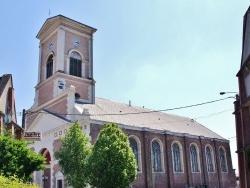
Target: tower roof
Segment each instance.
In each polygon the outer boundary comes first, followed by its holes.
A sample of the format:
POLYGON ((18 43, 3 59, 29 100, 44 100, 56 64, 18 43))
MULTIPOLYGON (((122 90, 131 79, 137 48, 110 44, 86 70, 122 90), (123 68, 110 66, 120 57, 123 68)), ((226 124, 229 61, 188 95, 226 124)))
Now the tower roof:
POLYGON ((69 18, 62 15, 58 15, 47 19, 44 23, 37 35, 36 38, 41 39, 43 39, 44 35, 45 37, 47 33, 52 31, 59 27, 59 26, 66 27, 74 28, 74 29, 84 33, 92 35, 97 29, 94 28, 69 18))

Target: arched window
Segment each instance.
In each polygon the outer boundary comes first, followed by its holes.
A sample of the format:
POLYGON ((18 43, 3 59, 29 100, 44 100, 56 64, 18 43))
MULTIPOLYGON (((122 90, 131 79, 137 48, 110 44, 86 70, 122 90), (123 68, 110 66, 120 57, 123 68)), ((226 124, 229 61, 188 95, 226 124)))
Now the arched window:
POLYGON ((60 172, 58 172, 55 174, 56 180, 56 188, 63 188, 64 180, 62 172, 58 171, 60 172))
POLYGON ((48 77, 52 76, 53 72, 53 55, 50 55, 47 61, 46 68, 46 78, 50 78, 48 77))
POLYGON ((207 168, 208 172, 214 172, 214 165, 213 154, 212 150, 210 146, 207 146, 205 150, 206 154, 206 158, 207 168))
POLYGON ((219 155, 220 161, 221 171, 223 172, 227 172, 227 168, 226 155, 224 148, 221 147, 219 150, 219 155))
POLYGON ((82 73, 82 59, 79 53, 75 52, 72 52, 70 55, 70 75, 72 75, 76 76, 81 77, 82 73))
POLYGON ((163 171, 162 167, 162 163, 161 148, 159 142, 156 140, 155 139, 152 143, 152 152, 153 164, 153 168, 154 172, 161 172, 163 171))
POLYGON ((46 160, 46 164, 50 164, 51 158, 51 156, 49 150, 45 148, 44 148, 39 152, 46 160))
POLYGON ((137 165, 137 171, 140 171, 141 169, 140 170, 141 166, 140 168, 139 157, 139 153, 137 141, 133 138, 129 138, 131 148, 132 148, 136 161, 137 165))
POLYGON ((80 99, 80 94, 79 93, 75 93, 75 98, 76 100, 80 99))
POLYGON ((191 166, 192 172, 199 172, 199 163, 198 158, 197 147, 196 149, 195 145, 191 145, 190 148, 190 152, 191 166))
POLYGON ((182 171, 182 166, 181 153, 179 145, 177 143, 173 143, 172 148, 172 154, 173 160, 174 172, 182 172, 183 170, 182 171))

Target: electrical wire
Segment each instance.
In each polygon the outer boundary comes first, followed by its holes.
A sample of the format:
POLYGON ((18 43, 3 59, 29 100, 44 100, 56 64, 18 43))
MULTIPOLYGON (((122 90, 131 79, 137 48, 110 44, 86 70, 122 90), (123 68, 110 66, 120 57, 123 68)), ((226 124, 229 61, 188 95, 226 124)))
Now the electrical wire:
POLYGON ((195 120, 205 118, 210 118, 211 116, 218 115, 222 113, 227 112, 232 110, 234 109, 229 109, 227 110, 226 110, 218 112, 211 114, 203 116, 198 117, 196 118, 192 118, 195 120))
MULTIPOLYGON (((188 108, 195 107, 199 106, 213 103, 225 100, 230 98, 232 97, 227 97, 225 98, 219 99, 206 102, 204 102, 196 104, 184 106, 179 107, 171 108, 160 110, 155 110, 140 112, 136 112, 120 113, 115 113, 99 114, 90 114, 90 116, 118 116, 127 115, 144 114, 160 112, 163 112, 176 110, 188 108)), ((25 113, 27 114, 44 113, 48 114, 46 113, 48 112, 36 111, 29 111, 25 113)), ((74 114, 57 114, 60 115, 80 115, 78 114, 72 113, 74 114)), ((20 111, 18 114, 22 114, 20 111)), ((203 117, 198 117, 201 118, 203 117)))
POLYGON ((231 97, 226 97, 226 98, 214 100, 212 101, 205 102, 192 105, 190 105, 179 107, 172 108, 160 110, 156 110, 141 112, 135 112, 119 114, 115 113, 116 114, 91 114, 91 116, 105 116, 110 115, 108 116, 115 115, 126 115, 141 114, 153 113, 158 112, 162 112, 176 110, 181 109, 194 107, 203 105, 217 102, 228 99, 231 97))
MULTIPOLYGON (((187 123, 191 121, 192 122, 198 120, 196 119, 206 118, 210 118, 212 116, 218 115, 223 113, 226 112, 230 111, 233 109, 229 109, 227 110, 222 111, 215 113, 206 115, 195 118, 187 119, 183 120, 169 121, 163 121, 152 123, 150 123, 150 125, 154 125, 167 124, 182 122, 187 122, 187 123)), ((142 125, 146 125, 148 124, 144 124, 142 125)))
MULTIPOLYGON (((197 104, 184 106, 180 107, 172 108, 161 110, 147 111, 143 112, 139 112, 118 114, 90 114, 90 116, 99 116, 116 115, 123 115, 140 114, 152 113, 159 112, 168 111, 180 109, 189 108, 204 105, 221 101, 225 100, 232 97, 228 97, 224 98, 211 101, 200 103, 197 104)), ((202 118, 208 118, 215 115, 218 115, 225 112, 232 110, 233 109, 230 109, 222 111, 207 115, 198 117, 197 118, 189 119, 192 121, 202 118)), ((27 114, 31 114, 40 113, 49 114, 48 112, 42 111, 35 111, 31 112, 27 112, 27 114)), ((164 122, 164 123, 172 123, 184 121, 188 121, 186 120, 181 120, 176 121, 164 122)), ((66 115, 81 115, 79 114, 56 114, 61 116, 66 115)), ((158 124, 162 124, 163 122, 156 122, 154 123, 149 124, 151 125, 158 124)), ((237 137, 236 136, 228 138, 228 140, 230 139, 234 139, 237 137)))

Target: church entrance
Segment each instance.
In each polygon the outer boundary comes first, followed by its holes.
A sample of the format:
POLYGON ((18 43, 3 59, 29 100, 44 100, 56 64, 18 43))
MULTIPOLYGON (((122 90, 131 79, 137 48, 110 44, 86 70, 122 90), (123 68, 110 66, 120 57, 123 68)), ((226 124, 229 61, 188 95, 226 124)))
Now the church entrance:
POLYGON ((41 187, 46 188, 50 188, 51 180, 51 170, 50 166, 51 156, 48 150, 49 149, 43 148, 40 153, 44 158, 45 156, 46 162, 46 167, 43 172, 42 179, 42 184, 43 186, 41 187))

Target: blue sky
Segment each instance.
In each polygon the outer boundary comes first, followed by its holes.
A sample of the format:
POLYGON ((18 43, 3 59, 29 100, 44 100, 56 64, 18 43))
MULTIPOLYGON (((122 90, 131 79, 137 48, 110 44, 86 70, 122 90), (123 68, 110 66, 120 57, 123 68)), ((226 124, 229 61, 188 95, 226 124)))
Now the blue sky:
MULTIPOLYGON (((44 22, 50 16, 62 15, 98 29, 94 36, 94 77, 96 81, 96 96, 120 102, 127 103, 131 100, 132 105, 141 106, 156 110, 160 110, 196 104, 224 98, 235 95, 219 96, 220 91, 238 91, 236 74, 240 67, 242 38, 242 27, 243 17, 249 5, 249 1, 245 0, 193 0, 189 1, 183 0, 133 0, 100 0, 92 1, 83 0, 61 1, 57 0, 51 1, 47 0, 39 1, 24 0, 20 1, 9 0, 2 2, 0 9, 0 19, 1 23, 0 36, 2 36, 0 44, 0 75, 9 73, 13 75, 17 112, 30 108, 33 104, 35 92, 34 88, 37 83, 39 42, 35 37, 44 22)), ((234 168, 238 169, 235 151, 235 125, 233 113, 233 97, 219 102, 180 110, 169 111, 169 113, 190 117, 224 137, 230 140, 231 150, 234 168)))

